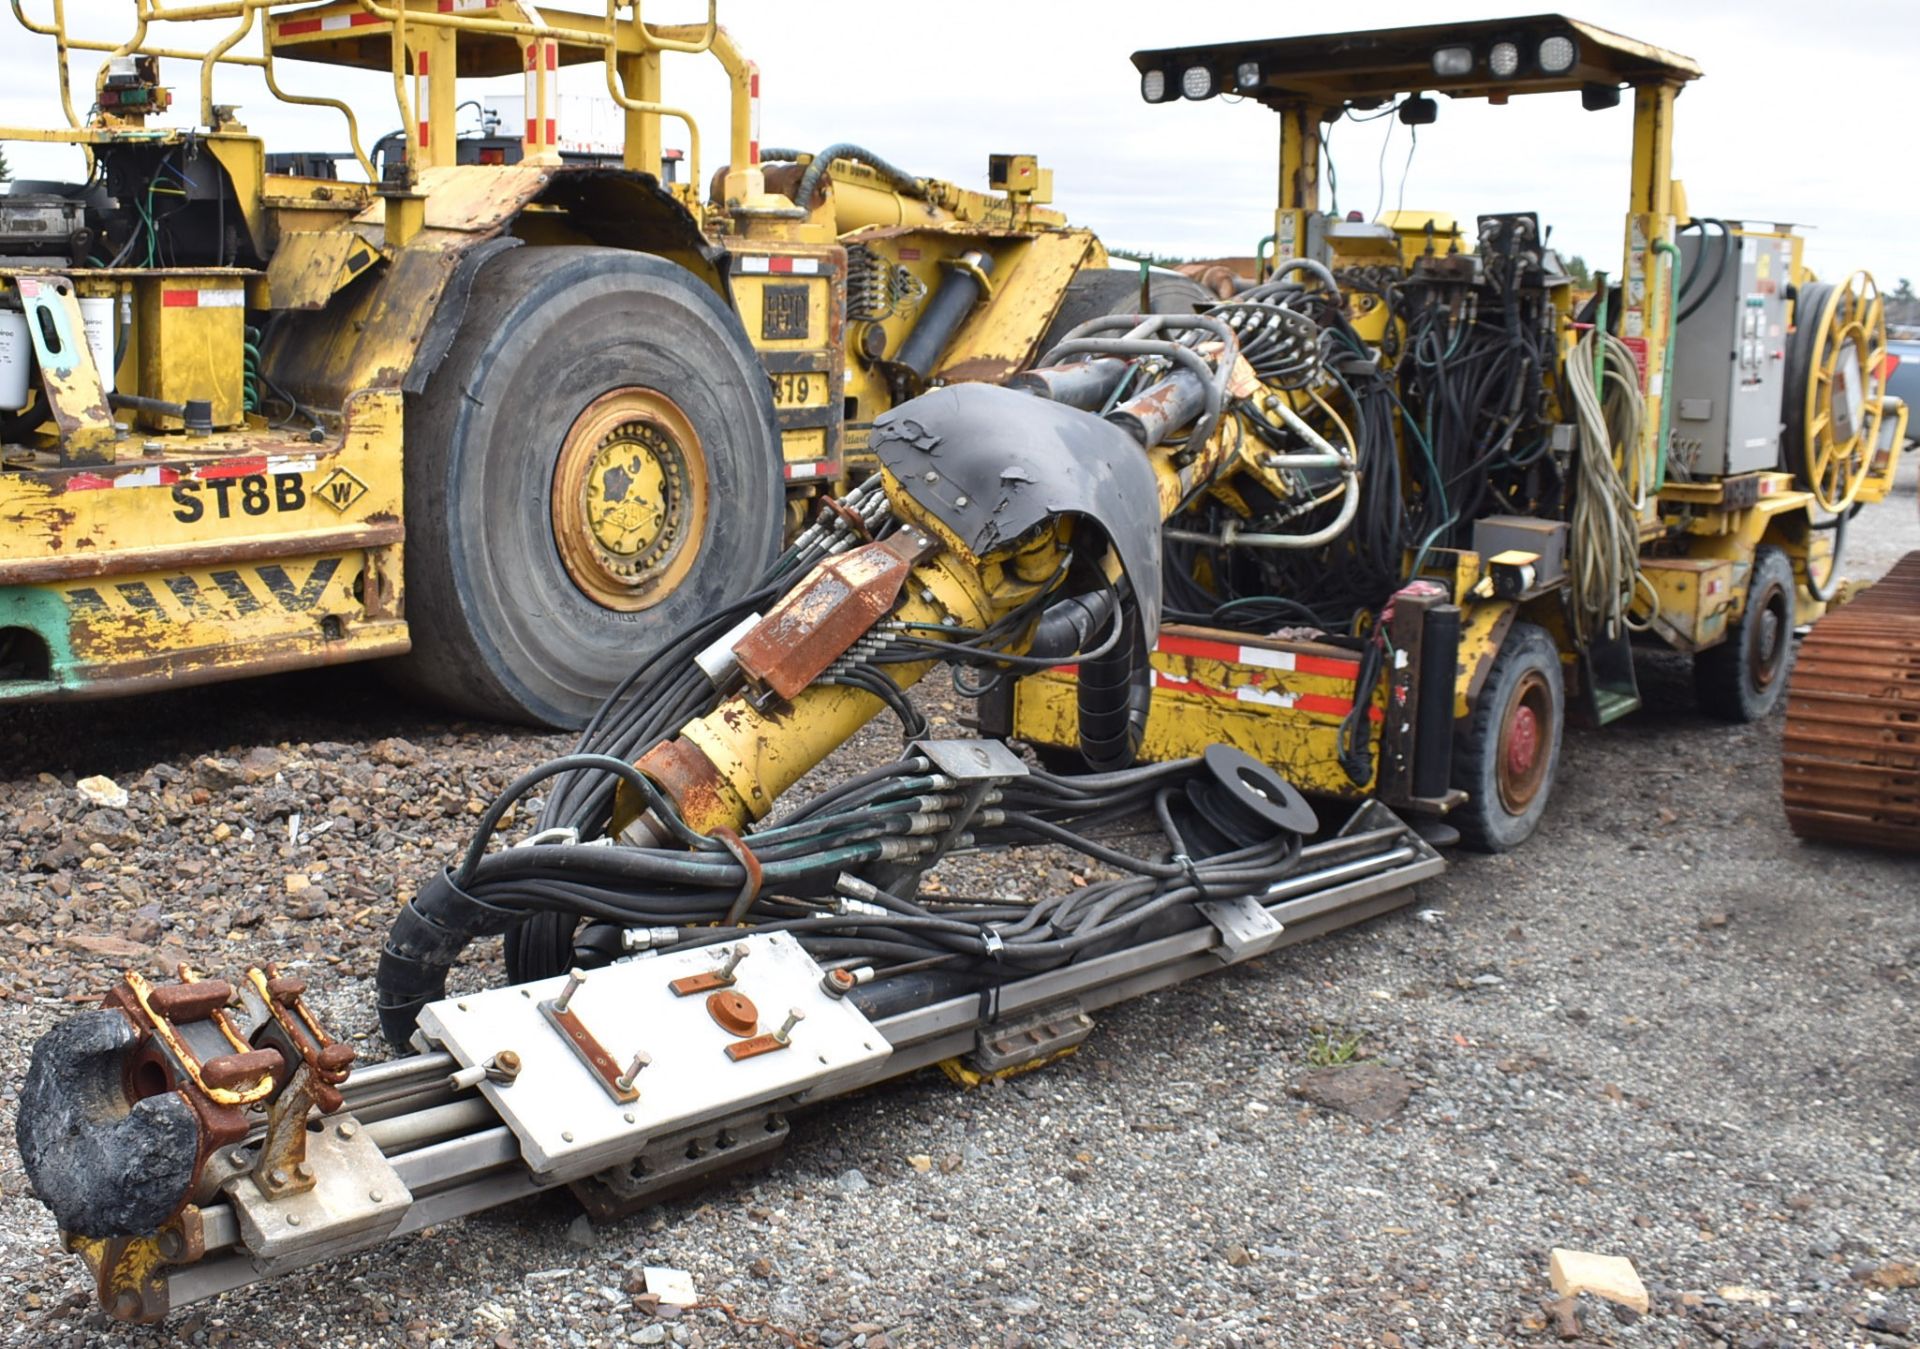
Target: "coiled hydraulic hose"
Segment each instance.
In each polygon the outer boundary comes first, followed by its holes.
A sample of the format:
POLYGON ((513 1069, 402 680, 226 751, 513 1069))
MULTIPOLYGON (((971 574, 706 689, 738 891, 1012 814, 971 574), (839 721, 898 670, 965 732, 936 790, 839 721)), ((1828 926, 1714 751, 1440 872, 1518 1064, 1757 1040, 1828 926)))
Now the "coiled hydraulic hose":
MULTIPOLYGON (((813 155, 793 195, 793 200, 802 208, 809 208, 820 183, 836 159, 854 160, 865 164, 877 172, 894 188, 910 198, 925 199, 926 187, 922 180, 856 143, 836 143, 813 155)), ((805 152, 785 147, 761 149, 762 162, 793 162, 801 158, 805 152)))

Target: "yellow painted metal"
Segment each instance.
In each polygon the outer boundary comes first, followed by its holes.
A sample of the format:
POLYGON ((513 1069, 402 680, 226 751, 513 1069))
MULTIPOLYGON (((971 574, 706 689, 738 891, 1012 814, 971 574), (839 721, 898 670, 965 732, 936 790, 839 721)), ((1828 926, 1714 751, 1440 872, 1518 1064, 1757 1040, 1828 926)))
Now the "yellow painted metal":
POLYGON ((379 252, 360 235, 338 228, 326 230, 283 230, 267 271, 271 307, 279 311, 321 310, 340 289, 362 275, 379 259, 379 252))
POLYGON ((624 612, 641 612, 667 597, 698 559, 712 502, 706 461, 698 434, 682 409, 657 390, 630 387, 611 390, 588 405, 565 434, 554 469, 550 496, 553 532, 564 568, 580 590, 602 606, 624 612))
MULTIPOLYGON (((212 424, 217 428, 233 428, 243 422, 243 342, 245 323, 245 277, 231 270, 206 271, 171 269, 138 275, 133 283, 140 395, 172 404, 204 399, 212 403, 212 424)), ((144 410, 137 414, 140 425, 163 432, 181 429, 180 418, 144 410)))
POLYGON ((1636 596, 1638 618, 1651 624, 1652 629, 1678 651, 1695 652, 1716 644, 1725 637, 1727 621, 1736 601, 1735 562, 1726 558, 1702 557, 1650 558, 1642 563, 1642 574, 1652 586, 1658 602, 1657 612, 1652 613, 1644 595, 1636 596))
POLYGON ((1275 255, 1280 258, 1296 256, 1306 252, 1311 218, 1318 212, 1320 193, 1320 105, 1291 101, 1280 107, 1280 141, 1277 203, 1274 224, 1275 255))
MULTIPOLYGON (((1629 208, 1626 220, 1619 336, 1636 347, 1644 368, 1645 409, 1635 454, 1643 464, 1665 459, 1661 444, 1668 352, 1669 319, 1675 274, 1659 253, 1656 245, 1672 243, 1675 226, 1672 169, 1673 108, 1680 81, 1642 84, 1635 88, 1633 148, 1630 172, 1629 208)), ((1642 525, 1650 524, 1657 516, 1657 503, 1650 494, 1642 525)))
MULTIPOLYGON (((1276 768, 1297 788, 1318 794, 1357 799, 1372 790, 1373 776, 1355 785, 1339 765, 1339 729, 1353 707, 1359 659, 1353 651, 1310 641, 1283 640, 1169 624, 1152 654, 1153 696, 1140 758, 1156 762, 1201 755, 1212 743, 1232 744, 1276 768)), ((1071 747, 1079 740, 1076 683, 1072 672, 1045 672, 1021 681, 1015 691, 1014 737, 1038 744, 1071 747)), ((1387 695, 1384 680, 1371 697, 1376 722, 1385 715, 1387 695)))
POLYGON ((87 342, 75 283, 64 275, 42 274, 16 276, 11 280, 25 316, 40 378, 39 395, 47 402, 58 430, 58 454, 63 463, 98 463, 110 460, 116 433, 103 378, 87 342))
MULTIPOLYGON (((765 814, 779 795, 829 755, 883 707, 877 696, 839 685, 813 685, 794 697, 791 706, 769 714, 737 694, 712 713, 683 727, 679 739, 702 754, 718 773, 716 790, 678 802, 688 825, 705 833, 719 827, 740 828, 765 814)), ((1030 586, 1008 586, 1004 601, 997 604, 983 569, 959 555, 948 551, 915 566, 906 587, 907 597, 895 615, 899 622, 938 625, 949 616, 965 627, 983 627, 1032 592, 1030 586)), ((911 686, 933 668, 934 662, 890 666, 887 673, 903 688, 911 686)))
POLYGON ((120 460, 109 467, 36 474, 0 473, 0 516, 14 526, 0 533, 0 625, 34 633, 47 650, 42 676, 0 685, 0 696, 90 696, 225 677, 237 671, 278 669, 399 653, 409 645, 400 613, 401 395, 368 394, 355 402, 342 431, 325 445, 255 429, 218 433, 198 442, 171 437, 159 442, 174 451, 120 460))
MULTIPOLYGON (((882 709, 880 699, 861 690, 817 683, 802 690, 786 705, 764 710, 742 693, 728 698, 714 712, 681 728, 674 752, 702 766, 676 802, 687 824, 705 833, 720 827, 739 829, 764 815, 776 799, 882 709)), ((965 540, 920 508, 891 474, 882 474, 895 517, 937 541, 939 550, 912 567, 894 621, 940 628, 949 617, 960 627, 983 628, 1032 598, 1057 572, 1071 540, 1071 524, 1063 520, 1054 531, 985 557, 974 554, 965 540)), ((1156 475, 1162 515, 1240 452, 1238 429, 1223 425, 1198 449, 1164 445, 1142 452, 1156 475)), ((911 687, 935 665, 929 662, 888 666, 888 673, 901 688, 911 687)), ((638 816, 641 805, 631 789, 623 787, 615 827, 638 816)))
POLYGON ((1096 246, 1092 235, 1082 230, 1063 230, 1004 240, 995 249, 994 286, 957 333, 934 370, 935 377, 951 382, 999 382, 1037 355, 1034 342, 1045 331, 1073 276, 1090 263, 1096 246))
MULTIPOLYGON (((405 649, 400 577, 402 431, 399 404, 368 421, 400 388, 467 250, 510 231, 528 246, 607 243, 603 230, 687 267, 734 304, 769 369, 793 491, 811 491, 840 471, 845 367, 840 295, 845 257, 834 237, 859 223, 890 222, 894 258, 935 281, 943 264, 970 247, 993 255, 992 297, 973 315, 948 361, 1001 374, 1028 358, 1076 267, 1105 259, 1097 241, 1024 193, 995 196, 928 179, 920 197, 905 197, 861 163, 832 165, 833 192, 804 220, 763 187, 753 135, 758 74, 708 10, 706 24, 646 25, 636 4, 579 14, 512 1, 449 11, 436 0, 231 0, 175 5, 138 0, 130 32, 99 39, 68 34, 63 4, 43 28, 61 52, 148 53, 196 64, 204 129, 135 126, 127 117, 21 130, 20 139, 212 154, 232 187, 231 207, 266 270, 234 274, 248 306, 299 317, 273 326, 264 361, 274 381, 314 412, 283 433, 243 414, 242 308, 170 305, 164 297, 196 278, 161 271, 93 272, 79 282, 84 295, 126 292, 133 301, 120 389, 171 402, 209 399, 219 431, 197 442, 164 414, 124 412, 140 429, 117 439, 108 407, 81 387, 60 404, 92 409, 59 423, 66 435, 30 434, 28 448, 100 468, 92 483, 12 462, 0 478, 0 504, 19 522, 0 550, 0 607, 45 641, 48 660, 32 696, 111 691, 148 681, 207 678, 405 649), (630 167, 659 172, 662 117, 685 116, 660 102, 664 53, 710 53, 730 81, 729 176, 713 206, 703 205, 696 147, 689 180, 664 193, 638 180, 594 179, 584 204, 559 210, 540 203, 563 189, 561 165, 455 165, 455 75, 524 75, 534 54, 534 108, 563 65, 601 62, 624 96, 630 167), (215 77, 234 67, 260 70, 278 97, 341 111, 364 170, 353 112, 343 102, 289 92, 276 79, 289 59, 386 72, 409 144, 404 171, 386 186, 266 174, 264 148, 216 101, 215 77), (820 260, 817 275, 720 275, 712 261, 723 235, 728 256, 820 260), (216 22, 209 46, 151 42, 166 23, 216 22), (220 456, 238 475, 221 488, 199 476, 220 456), (795 329, 794 288, 806 289, 802 334, 795 329), (76 538, 91 570, 69 573, 76 538), (296 439, 317 419, 324 445, 296 439), (287 468, 307 456, 319 469, 287 468)), ((867 419, 897 396, 862 366, 867 419)), ((229 273, 198 278, 227 290, 229 273)))
POLYGON ((1453 708, 1456 721, 1467 717, 1476 703, 1495 658, 1519 612, 1519 606, 1509 600, 1474 600, 1462 605, 1461 629, 1453 708))

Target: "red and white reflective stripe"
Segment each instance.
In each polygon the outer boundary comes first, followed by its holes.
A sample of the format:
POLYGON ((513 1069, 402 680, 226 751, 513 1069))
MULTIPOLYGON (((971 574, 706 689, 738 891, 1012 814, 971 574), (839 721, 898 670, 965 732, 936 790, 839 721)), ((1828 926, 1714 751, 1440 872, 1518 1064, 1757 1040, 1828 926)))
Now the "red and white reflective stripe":
POLYGON ((212 481, 267 474, 269 462, 267 456, 252 456, 224 461, 216 464, 204 465, 194 470, 193 478, 203 481, 212 481))
POLYGON ((786 463, 784 467, 784 475, 787 480, 799 480, 837 476, 840 471, 840 464, 836 461, 829 459, 786 463))
POLYGON ((1322 656, 1163 633, 1156 649, 1162 653, 1234 664, 1301 673, 1351 679, 1358 676, 1359 660, 1322 656))
POLYGON ((154 465, 142 469, 120 474, 114 477, 112 484, 114 488, 132 488, 171 485, 178 482, 182 476, 177 469, 159 465, 154 465))
POLYGON ((230 308, 243 309, 245 305, 244 289, 239 288, 164 288, 162 292, 162 303, 164 308, 230 308))
POLYGON ((749 166, 757 166, 760 162, 761 125, 760 74, 756 63, 747 62, 747 71, 749 94, 749 166))
MULTIPOLYGON (((1194 680, 1154 669, 1152 686, 1182 693, 1247 704, 1313 713, 1334 717, 1346 717, 1354 707, 1352 699, 1329 695, 1279 690, 1243 685, 1231 690, 1217 689, 1194 680)), ((1368 718, 1376 723, 1384 721, 1384 714, 1379 707, 1368 707, 1368 718)))
POLYGON ((775 256, 750 256, 740 258, 739 272, 749 274, 782 274, 815 275, 820 273, 820 260, 816 258, 775 256))
POLYGON ((367 27, 385 22, 376 15, 362 12, 348 15, 337 15, 306 19, 288 19, 280 21, 277 28, 278 36, 287 37, 319 32, 343 31, 352 28, 367 27))
POLYGON ((551 39, 536 39, 527 44, 524 100, 526 111, 525 141, 528 147, 550 148, 558 144, 558 128, 554 108, 556 92, 558 63, 558 41, 551 39))
POLYGON ((417 114, 418 144, 423 150, 430 147, 430 119, 428 113, 431 105, 429 79, 429 52, 421 51, 415 55, 415 73, 414 106, 417 114))

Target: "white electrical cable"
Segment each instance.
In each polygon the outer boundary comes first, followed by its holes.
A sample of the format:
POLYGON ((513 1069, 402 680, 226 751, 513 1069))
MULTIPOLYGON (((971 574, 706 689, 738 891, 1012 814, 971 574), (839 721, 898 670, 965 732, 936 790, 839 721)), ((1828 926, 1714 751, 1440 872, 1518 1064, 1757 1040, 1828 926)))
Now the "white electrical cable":
POLYGON ((1649 624, 1658 610, 1658 597, 1639 569, 1639 520, 1651 493, 1654 465, 1639 444, 1645 409, 1634 355, 1620 339, 1591 331, 1580 340, 1566 366, 1566 379, 1581 433, 1576 497, 1571 522, 1571 566, 1576 630, 1584 646, 1598 636, 1614 639, 1623 628, 1644 629, 1629 617, 1637 588, 1647 596, 1649 624), (1594 386, 1595 338, 1605 338, 1604 394, 1594 386))

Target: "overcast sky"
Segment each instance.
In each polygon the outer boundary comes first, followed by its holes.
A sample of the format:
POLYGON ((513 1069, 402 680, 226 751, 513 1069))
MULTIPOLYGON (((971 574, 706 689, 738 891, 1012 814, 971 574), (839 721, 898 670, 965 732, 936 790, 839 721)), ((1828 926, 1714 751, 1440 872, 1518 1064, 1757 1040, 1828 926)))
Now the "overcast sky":
MULTIPOLYGON (((1332 6, 975 0, 963 7, 783 0, 722 0, 721 19, 763 70, 763 144, 814 148, 852 139, 917 173, 982 187, 988 152, 1033 152, 1055 170, 1057 204, 1116 248, 1195 256, 1245 253, 1271 228, 1277 144, 1275 117, 1251 102, 1143 104, 1128 53, 1138 48, 1535 12, 1537 4, 1370 1, 1332 6)), ((1920 107, 1920 0, 1590 0, 1576 16, 1694 57, 1707 71, 1678 101, 1675 168, 1699 214, 1810 224, 1809 262, 1825 276, 1866 266, 1890 289, 1903 275, 1920 284, 1920 107)), ((1336 126, 1331 136, 1342 210, 1396 205, 1459 214, 1534 209, 1555 228, 1554 243, 1600 267, 1618 269, 1631 128, 1630 96, 1611 112, 1585 113, 1570 93, 1498 106, 1444 102, 1407 169, 1408 131, 1393 120, 1336 126)), ((53 125, 59 118, 50 42, 19 32, 0 11, 0 122, 53 125)), ((242 71, 218 88, 274 149, 334 148, 344 139, 334 114, 280 106, 242 71)), ((726 151, 724 84, 710 58, 668 56, 667 95, 700 115, 708 172, 726 151)), ((370 140, 397 121, 386 77, 289 64, 282 84, 307 91, 341 92, 357 104, 370 140)), ((66 0, 71 28, 117 39, 130 31, 133 0, 66 0)), ((74 151, 14 143, 4 146, 17 175, 78 176, 74 151)), ((655 22, 701 18, 698 0, 655 0, 644 11, 655 22)), ((169 70, 187 115, 194 111, 195 71, 169 70)), ((597 88, 598 67, 567 71, 564 88, 583 93, 597 88)), ((79 102, 90 92, 96 59, 74 63, 79 102)), ((25 0, 30 13, 45 15, 49 0, 25 0)), ((493 88, 517 94, 517 78, 493 88)))

